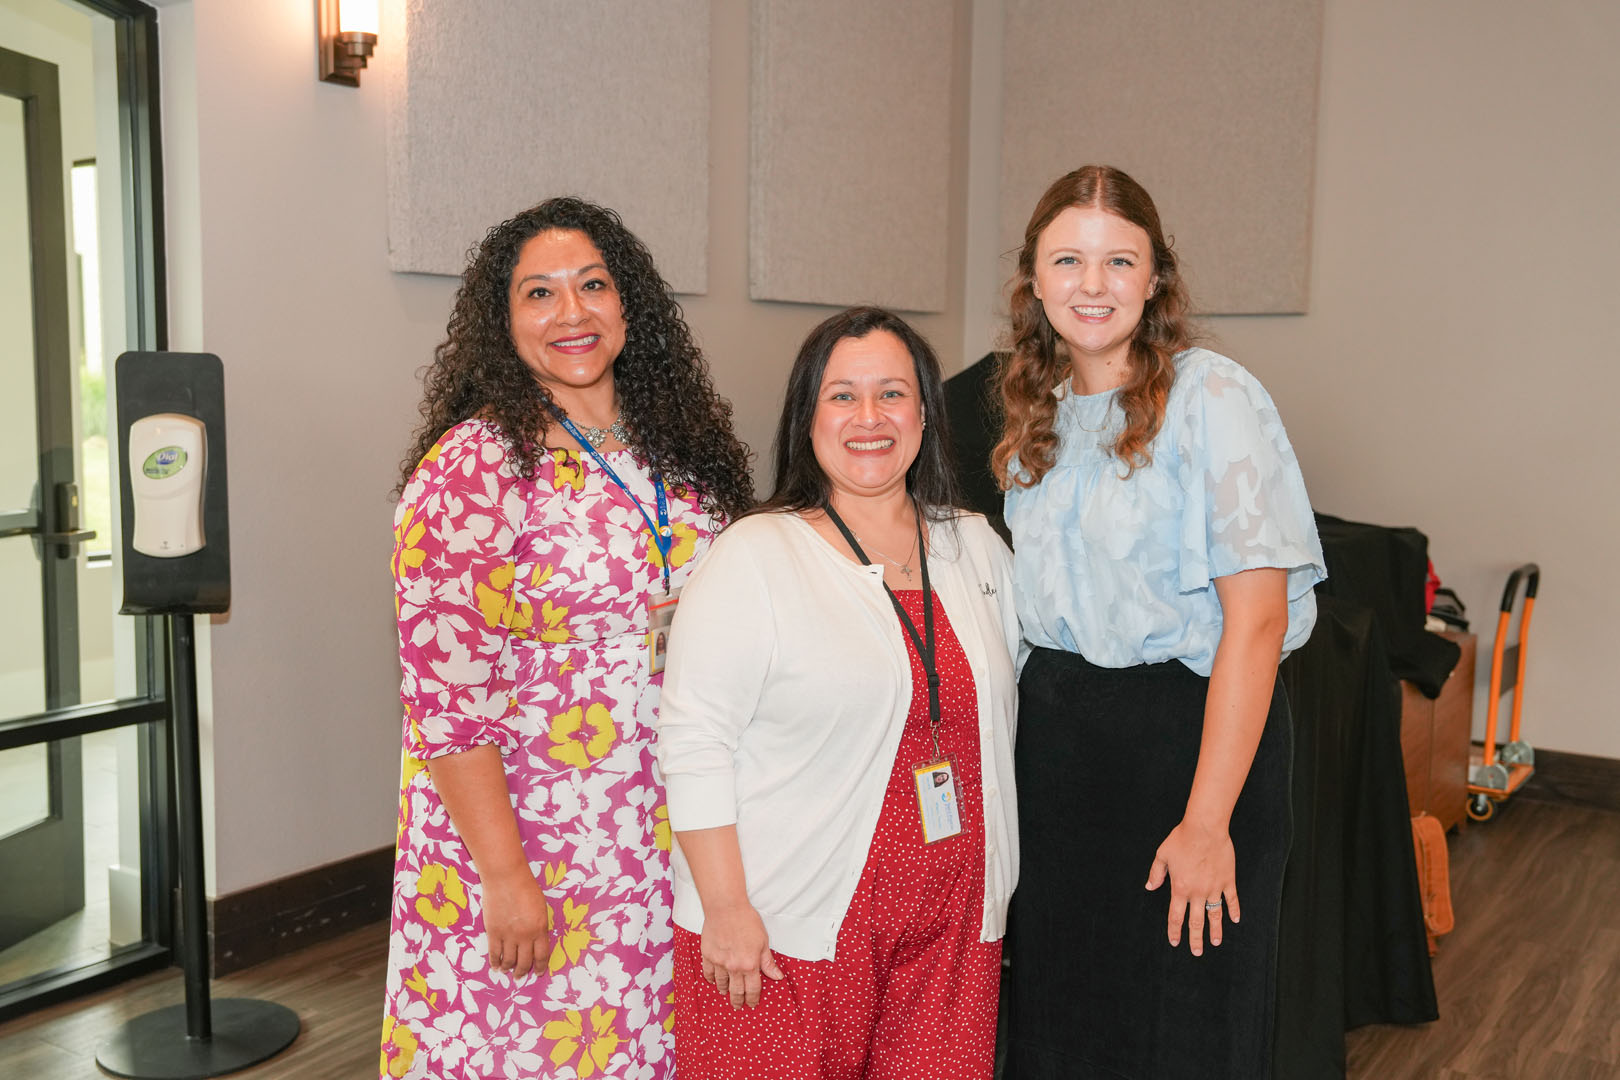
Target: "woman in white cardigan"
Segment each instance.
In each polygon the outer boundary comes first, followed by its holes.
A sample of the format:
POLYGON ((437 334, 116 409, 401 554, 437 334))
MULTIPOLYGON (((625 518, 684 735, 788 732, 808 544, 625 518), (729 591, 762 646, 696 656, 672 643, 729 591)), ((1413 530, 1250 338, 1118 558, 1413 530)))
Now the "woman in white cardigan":
POLYGON ((876 308, 854 308, 823 322, 804 342, 791 374, 776 443, 776 490, 762 507, 724 532, 684 590, 673 627, 659 722, 658 752, 675 837, 676 1056, 681 1074, 709 1079, 992 1075, 1002 929, 1018 866, 1012 763, 1017 625, 1011 602, 1009 552, 981 517, 957 510, 938 361, 925 341, 902 319, 876 308))

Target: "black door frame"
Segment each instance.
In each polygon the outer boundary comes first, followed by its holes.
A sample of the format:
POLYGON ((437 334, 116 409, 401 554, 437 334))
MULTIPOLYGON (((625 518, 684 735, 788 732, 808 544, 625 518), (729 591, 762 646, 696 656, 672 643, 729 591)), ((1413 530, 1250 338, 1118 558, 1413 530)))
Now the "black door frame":
MULTIPOLYGON (((0 992, 0 1021, 168 965, 172 958, 175 873, 174 805, 164 631, 158 618, 137 618, 137 697, 78 706, 78 663, 48 684, 46 712, 0 721, 0 750, 70 739, 93 732, 135 725, 139 736, 139 771, 143 942, 94 965, 46 971, 0 992)), ((114 20, 124 241, 126 308, 132 326, 130 349, 166 349, 168 342, 161 183, 159 108, 158 21, 156 9, 138 0, 74 0, 79 6, 114 20)), ((65 532, 64 512, 48 488, 42 488, 40 529, 45 534, 65 532)), ((76 635, 76 604, 47 617, 47 633, 76 635)), ((67 410, 71 425, 71 388, 40 407, 67 410)), ((66 290, 65 244, 53 245, 61 261, 57 275, 66 290)), ((70 449, 65 466, 51 463, 71 483, 74 456, 70 449)), ((38 317, 41 300, 36 269, 36 327, 51 323, 38 317)), ((48 543, 41 554, 47 563, 70 561, 56 558, 48 543)), ((59 119, 49 126, 59 145, 59 119)), ((65 290, 60 326, 67 327, 65 290)), ((62 202, 62 185, 54 185, 56 201, 62 202)), ((60 145, 53 158, 60 169, 60 145)))

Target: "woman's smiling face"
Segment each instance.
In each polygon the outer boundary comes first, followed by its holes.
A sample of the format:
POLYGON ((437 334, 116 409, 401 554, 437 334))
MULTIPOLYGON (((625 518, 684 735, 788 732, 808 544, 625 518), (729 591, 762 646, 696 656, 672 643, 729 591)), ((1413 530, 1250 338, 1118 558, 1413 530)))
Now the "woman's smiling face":
POLYGON ((624 345, 626 333, 620 294, 600 252, 586 234, 577 230, 548 230, 531 237, 521 250, 512 275, 509 298, 511 340, 518 356, 564 410, 577 393, 612 383, 612 366, 624 345))
POLYGON ((1041 301, 1049 323, 1069 348, 1070 362, 1125 372, 1129 345, 1158 281, 1153 271, 1151 239, 1145 229, 1098 207, 1070 206, 1057 215, 1038 237, 1035 264, 1034 295, 1041 301))
POLYGON ((833 497, 880 497, 904 490, 906 474, 918 453, 922 439, 923 415, 913 358, 904 343, 888 330, 874 330, 864 337, 841 339, 831 350, 822 379, 811 434, 815 456, 829 482, 833 497))

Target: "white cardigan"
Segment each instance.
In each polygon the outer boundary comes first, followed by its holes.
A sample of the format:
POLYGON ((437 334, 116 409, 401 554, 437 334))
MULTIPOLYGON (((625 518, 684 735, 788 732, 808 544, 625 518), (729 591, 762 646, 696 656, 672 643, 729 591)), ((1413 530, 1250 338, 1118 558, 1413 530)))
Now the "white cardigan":
MULTIPOLYGON (((658 720, 658 759, 667 788, 670 823, 676 832, 736 824, 750 900, 763 919, 773 949, 798 959, 829 959, 869 851, 912 697, 911 667, 902 628, 882 584, 882 566, 861 567, 836 550, 797 514, 760 514, 741 520, 721 534, 686 585, 674 619, 658 720)), ((930 581, 969 662, 977 690, 986 850, 981 940, 999 940, 1019 868, 1012 754, 1016 693, 1014 662, 1019 640, 1008 549, 980 515, 962 515, 954 523, 929 527, 930 581)), ((701 932, 704 912, 679 844, 674 851, 674 922, 689 931, 701 932)))

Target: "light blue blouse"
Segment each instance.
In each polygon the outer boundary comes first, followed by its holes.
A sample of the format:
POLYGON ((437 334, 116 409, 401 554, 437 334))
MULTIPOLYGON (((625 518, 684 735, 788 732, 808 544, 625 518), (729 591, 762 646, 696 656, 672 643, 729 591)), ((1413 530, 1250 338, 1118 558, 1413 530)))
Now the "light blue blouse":
POLYGON ((1006 519, 1014 540, 1014 585, 1022 632, 1031 645, 1077 652, 1096 665, 1115 668, 1178 659, 1198 675, 1210 675, 1223 618, 1213 579, 1258 567, 1286 568, 1289 619, 1283 655, 1305 643, 1316 620, 1313 586, 1327 576, 1320 544, 1298 462, 1270 396, 1250 373, 1227 357, 1198 347, 1179 354, 1163 426, 1151 444, 1152 464, 1126 479, 1124 466, 1107 451, 1123 424, 1123 412, 1114 406, 1115 391, 1079 396, 1060 386, 1056 429, 1060 439, 1055 466, 1032 488, 1011 487, 1005 499, 1006 519))

